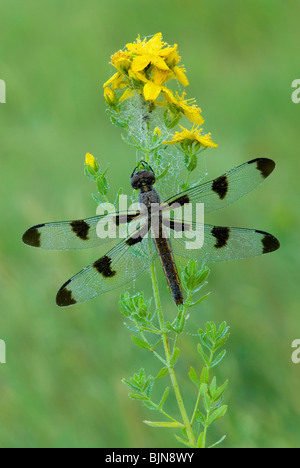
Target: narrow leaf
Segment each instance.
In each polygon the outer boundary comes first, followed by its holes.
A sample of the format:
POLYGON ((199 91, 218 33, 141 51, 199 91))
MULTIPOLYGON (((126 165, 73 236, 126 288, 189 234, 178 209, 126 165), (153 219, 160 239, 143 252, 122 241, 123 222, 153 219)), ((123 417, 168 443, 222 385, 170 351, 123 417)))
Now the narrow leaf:
POLYGON ((226 435, 223 436, 216 442, 207 448, 213 448, 220 444, 226 437, 226 435))
POLYGON ((154 378, 158 379, 163 377, 167 375, 168 373, 168 369, 167 367, 163 367, 158 373, 156 377, 154 378))
POLYGON ((200 382, 197 376, 196 372, 192 366, 190 366, 189 374, 188 374, 191 381, 199 388, 200 382))
POLYGON ((184 425, 182 423, 178 422, 157 422, 145 420, 143 422, 148 425, 152 427, 160 427, 171 428, 184 427, 184 425))
POLYGON ((180 350, 179 348, 175 348, 172 356, 169 363, 170 366, 174 366, 176 363, 180 355, 180 350))
POLYGON ((197 421, 198 421, 204 426, 205 426, 206 420, 206 419, 202 412, 198 409, 196 412, 196 417, 197 421))
POLYGON ((129 393, 129 397, 132 399, 137 400, 147 400, 147 397, 146 397, 142 395, 137 394, 129 393))
POLYGON ((211 364, 211 368, 212 368, 219 364, 222 360, 226 354, 226 350, 222 350, 224 351, 221 351, 218 355, 213 361, 211 364))
POLYGON ((204 367, 202 370, 200 380, 200 384, 204 383, 208 384, 209 378, 209 371, 208 367, 204 367))
POLYGON ((143 349, 151 350, 152 348, 152 346, 147 343, 147 342, 142 339, 135 336, 131 336, 133 342, 139 347, 143 349))
POLYGON ((207 423, 208 426, 218 419, 219 419, 224 416, 227 410, 227 405, 223 405, 212 412, 208 418, 207 423))
POLYGON ((200 343, 198 343, 197 349, 199 353, 203 359, 204 362, 207 367, 209 367, 210 363, 209 365, 209 359, 207 355, 205 353, 200 343))
POLYGON ((188 440, 184 439, 177 435, 175 435, 176 439, 181 443, 189 447, 193 447, 192 446, 188 440))
POLYGON ((166 387, 166 388, 162 397, 159 404, 159 409, 163 409, 162 408, 169 394, 169 387, 166 387))
POLYGON ((197 447, 199 448, 203 448, 203 444, 204 432, 201 432, 197 440, 197 447))

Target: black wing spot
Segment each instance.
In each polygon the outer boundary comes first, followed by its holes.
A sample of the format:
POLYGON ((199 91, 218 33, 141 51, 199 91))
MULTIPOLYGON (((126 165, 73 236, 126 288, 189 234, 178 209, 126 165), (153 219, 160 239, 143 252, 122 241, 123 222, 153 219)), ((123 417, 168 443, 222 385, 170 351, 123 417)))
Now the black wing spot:
POLYGON ((264 254, 272 252, 278 250, 280 246, 280 243, 277 238, 276 238, 272 235, 266 232, 256 230, 256 232, 263 235, 264 236, 261 241, 262 241, 263 248, 263 252, 262 253, 264 254))
POLYGON ((72 291, 68 290, 66 287, 71 281, 72 280, 68 280, 61 288, 58 292, 56 298, 56 302, 58 306, 63 307, 64 307, 76 304, 76 300, 72 297, 72 291))
POLYGON ((212 190, 217 193, 221 200, 223 200, 226 196, 228 192, 228 186, 229 188, 228 180, 226 175, 223 175, 213 181, 212 186, 212 190))
POLYGON ((36 247, 40 247, 41 245, 40 237, 41 233, 40 234, 39 228, 46 226, 44 225, 46 224, 42 224, 34 226, 26 231, 23 236, 22 239, 25 244, 36 247))
POLYGON ((112 259, 107 256, 103 256, 103 257, 96 261, 93 265, 93 266, 98 272, 98 273, 102 274, 103 277, 107 278, 115 276, 116 272, 117 271, 112 270, 111 267, 111 263, 112 259))
POLYGON ((119 226, 120 224, 129 223, 138 216, 140 215, 140 212, 138 212, 134 214, 128 214, 116 215, 115 220, 114 220, 116 225, 119 226))
POLYGON ((171 219, 163 219, 163 224, 167 227, 177 232, 182 232, 189 231, 191 228, 191 224, 187 224, 183 222, 171 219))
POLYGON ((230 236, 230 228, 226 227, 217 227, 215 226, 212 230, 211 232, 212 234, 216 239, 216 241, 215 248, 220 249, 218 248, 222 248, 226 246, 230 236))
POLYGON ((138 235, 139 236, 134 236, 130 237, 126 240, 126 244, 129 246, 135 245, 136 244, 142 242, 142 241, 144 238, 144 236, 138 235))
POLYGON ((266 158, 258 158, 248 162, 250 163, 247 164, 257 163, 257 168, 261 173, 263 177, 263 178, 267 178, 273 171, 275 167, 275 163, 273 160, 266 158))
POLYGON ((71 227, 73 232, 77 235, 76 236, 82 240, 88 240, 88 236, 90 228, 90 225, 86 222, 83 220, 80 220, 76 221, 72 221, 70 224, 71 227))
POLYGON ((188 195, 186 194, 185 194, 172 201, 173 202, 168 205, 172 207, 173 204, 179 204, 181 206, 190 202, 190 199, 188 195))

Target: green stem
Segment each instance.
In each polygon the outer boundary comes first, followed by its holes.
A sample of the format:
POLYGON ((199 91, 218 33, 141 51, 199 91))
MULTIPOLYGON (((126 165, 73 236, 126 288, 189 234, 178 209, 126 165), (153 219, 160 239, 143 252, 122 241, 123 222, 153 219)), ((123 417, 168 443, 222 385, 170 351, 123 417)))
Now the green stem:
POLYGON ((169 365, 171 357, 170 349, 167 334, 165 327, 164 319, 161 304, 158 285, 156 272, 154 263, 152 263, 151 268, 151 276, 154 295, 155 301, 161 332, 166 359, 168 365, 168 369, 170 377, 173 387, 177 402, 181 415, 187 434, 191 446, 195 447, 196 445, 195 437, 183 402, 179 387, 175 373, 174 366, 169 365))
MULTIPOLYGON (((197 410, 200 402, 201 397, 201 393, 200 388, 201 390, 201 384, 200 386, 196 402, 190 424, 193 425, 196 415, 197 410)), ((201 448, 205 448, 206 442, 206 438, 208 425, 206 424, 208 420, 211 411, 207 411, 204 429, 203 432, 203 436, 201 448)), ((209 372, 211 368, 211 365, 214 353, 213 347, 210 353, 210 356, 208 365, 206 366, 208 371, 208 380, 209 378, 209 372)))

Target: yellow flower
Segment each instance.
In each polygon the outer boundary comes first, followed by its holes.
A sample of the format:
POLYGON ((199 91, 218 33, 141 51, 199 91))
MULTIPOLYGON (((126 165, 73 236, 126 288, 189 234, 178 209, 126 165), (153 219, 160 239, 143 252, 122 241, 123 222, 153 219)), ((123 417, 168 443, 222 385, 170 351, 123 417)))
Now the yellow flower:
POLYGON ((115 93, 108 85, 104 90, 104 97, 107 103, 107 104, 111 106, 114 102, 115 98, 115 93))
POLYGON ((194 103, 196 99, 191 99, 185 100, 184 98, 186 94, 184 91, 181 97, 176 92, 176 98, 173 94, 171 90, 165 88, 163 91, 163 94, 167 102, 174 106, 178 112, 180 112, 186 116, 188 120, 199 125, 200 125, 205 121, 201 115, 201 109, 197 107, 194 103))
POLYGON ((89 153, 86 153, 85 164, 85 165, 90 167, 96 171, 97 171, 99 167, 97 162, 93 155, 89 153))
POLYGON ((105 88, 110 85, 111 85, 113 89, 124 88, 128 84, 126 81, 126 76, 131 65, 131 61, 129 59, 130 54, 125 51, 117 51, 111 58, 111 64, 119 71, 113 75, 108 81, 104 83, 103 87, 105 88), (125 77, 125 81, 123 81, 124 79, 125 77))
POLYGON ((179 62, 181 58, 178 53, 177 48, 177 44, 173 44, 175 45, 172 47, 169 46, 164 49, 160 51, 160 56, 164 58, 165 61, 169 68, 172 68, 176 66, 179 62))
POLYGON ((157 32, 148 42, 145 38, 142 42, 139 36, 135 43, 130 43, 126 45, 128 51, 134 56, 131 67, 133 72, 141 71, 145 69, 150 63, 156 67, 162 70, 169 70, 169 68, 165 61, 161 56, 161 52, 164 47, 167 44, 162 41, 162 34, 157 32))
POLYGON ((162 133, 160 129, 158 128, 160 127, 155 127, 154 132, 153 130, 153 134, 159 136, 157 137, 161 137, 162 133))
POLYGON ((130 52, 126 51, 121 51, 121 50, 116 52, 112 57, 111 55, 111 63, 120 73, 125 74, 126 74, 131 66, 131 62, 130 57, 131 56, 130 52))
POLYGON ((218 145, 211 141, 211 133, 204 135, 202 133, 202 129, 197 126, 193 126, 192 130, 188 130, 180 126, 182 130, 181 132, 176 131, 172 139, 173 140, 162 142, 165 144, 173 144, 186 142, 189 143, 197 143, 203 147, 218 147, 218 145))
POLYGON ((113 89, 124 88, 126 85, 126 83, 122 83, 124 78, 124 76, 122 73, 118 72, 117 72, 106 82, 104 83, 103 87, 105 88, 111 85, 113 89))
POLYGON ((172 73, 169 69, 165 71, 166 70, 161 70, 157 68, 156 67, 153 71, 152 80, 149 80, 145 79, 146 83, 143 89, 143 93, 146 101, 151 100, 153 101, 156 100, 162 90, 163 91, 164 89, 168 90, 162 85, 169 79, 172 74, 172 73))
POLYGON ((134 96, 135 93, 136 92, 132 89, 127 88, 122 95, 119 100, 119 102, 121 102, 133 96, 134 96))
POLYGON ((182 66, 180 67, 176 66, 172 69, 177 80, 184 86, 190 85, 189 84, 189 82, 185 74, 186 71, 184 67, 182 66))

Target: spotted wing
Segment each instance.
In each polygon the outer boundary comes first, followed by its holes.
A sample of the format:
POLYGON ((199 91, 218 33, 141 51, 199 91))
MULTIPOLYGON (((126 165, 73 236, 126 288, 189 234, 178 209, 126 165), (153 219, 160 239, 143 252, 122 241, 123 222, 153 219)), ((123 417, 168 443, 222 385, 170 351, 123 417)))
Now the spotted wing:
POLYGON ((144 231, 141 236, 137 235, 129 237, 121 241, 105 255, 85 268, 69 280, 62 286, 57 295, 56 301, 59 306, 64 307, 83 302, 115 289, 132 281, 147 269, 154 260, 157 255, 153 241, 150 237, 143 237, 145 233, 144 231))
POLYGON ((171 205, 176 203, 182 206, 187 203, 196 203, 194 202, 204 203, 204 208, 206 213, 212 212, 224 207, 228 206, 250 192, 258 186, 271 174, 275 167, 274 161, 266 158, 258 158, 243 164, 227 172, 223 175, 211 181, 201 184, 179 194, 167 200, 164 205, 171 205))
POLYGON ((194 223, 189 226, 185 222, 185 231, 183 232, 179 229, 169 229, 171 243, 174 254, 185 258, 192 259, 203 262, 210 262, 225 261, 253 257, 275 251, 280 247, 279 241, 272 235, 266 232, 258 230, 241 228, 213 226, 214 225, 202 225, 194 223))
POLYGON ((140 211, 133 211, 131 212, 113 213, 105 215, 101 215, 81 220, 57 222, 37 225, 32 227, 25 232, 23 236, 23 242, 28 245, 45 249, 52 250, 86 249, 102 245, 114 239, 127 236, 127 228, 123 230, 122 236, 120 236, 120 228, 123 228, 124 226, 140 216, 140 211))

